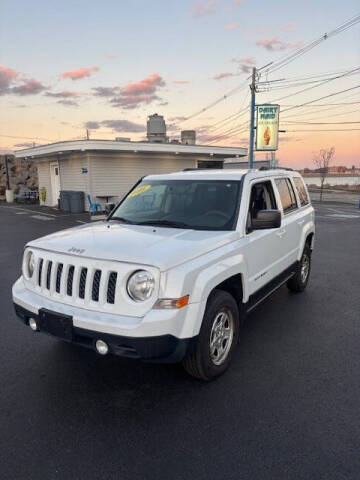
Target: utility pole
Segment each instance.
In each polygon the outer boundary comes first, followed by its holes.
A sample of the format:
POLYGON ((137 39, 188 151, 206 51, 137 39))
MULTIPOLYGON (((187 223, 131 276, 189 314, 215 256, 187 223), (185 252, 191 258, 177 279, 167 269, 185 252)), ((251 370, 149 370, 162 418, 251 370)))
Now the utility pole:
POLYGON ((10 190, 9 172, 8 161, 8 155, 5 155, 5 161, 6 177, 6 189, 9 190, 10 190))
POLYGON ((255 104, 256 82, 256 67, 253 67, 252 72, 252 82, 250 86, 251 94, 251 100, 250 123, 250 129, 249 150, 249 167, 250 169, 254 168, 254 147, 255 115, 255 104))
POLYGON ((88 141, 90 136, 89 133, 89 129, 86 129, 86 138, 88 141))

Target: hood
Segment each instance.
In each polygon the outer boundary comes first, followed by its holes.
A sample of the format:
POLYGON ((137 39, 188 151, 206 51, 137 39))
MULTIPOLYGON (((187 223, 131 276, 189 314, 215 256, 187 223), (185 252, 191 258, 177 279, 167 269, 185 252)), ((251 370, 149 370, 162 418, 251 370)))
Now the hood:
POLYGON ((27 245, 45 250, 91 258, 116 261, 155 266, 164 271, 211 251, 233 241, 239 237, 236 231, 207 231, 189 230, 148 226, 141 226, 124 224, 116 221, 101 221, 61 231, 30 242, 27 245))

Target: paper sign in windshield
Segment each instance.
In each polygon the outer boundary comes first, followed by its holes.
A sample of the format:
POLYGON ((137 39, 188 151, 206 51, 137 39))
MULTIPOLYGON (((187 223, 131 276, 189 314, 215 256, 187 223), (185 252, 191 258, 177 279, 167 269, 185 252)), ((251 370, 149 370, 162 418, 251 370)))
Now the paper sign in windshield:
POLYGON ((129 194, 129 198, 137 196, 142 194, 149 190, 151 187, 151 185, 142 185, 136 188, 129 194))

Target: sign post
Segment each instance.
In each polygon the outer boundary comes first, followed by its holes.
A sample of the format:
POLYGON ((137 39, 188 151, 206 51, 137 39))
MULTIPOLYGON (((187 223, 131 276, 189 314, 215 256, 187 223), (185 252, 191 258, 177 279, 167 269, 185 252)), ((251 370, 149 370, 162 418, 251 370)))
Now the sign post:
POLYGON ((256 109, 257 113, 256 142, 256 151, 276 151, 278 147, 279 121, 280 105, 266 104, 261 105, 257 105, 256 109))

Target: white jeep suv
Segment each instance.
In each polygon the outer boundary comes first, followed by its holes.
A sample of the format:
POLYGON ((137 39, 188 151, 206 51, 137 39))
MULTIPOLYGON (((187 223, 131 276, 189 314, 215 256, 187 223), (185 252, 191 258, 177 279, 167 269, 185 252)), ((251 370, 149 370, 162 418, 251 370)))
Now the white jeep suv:
POLYGON ((112 211, 107 219, 58 232, 28 243, 24 251, 22 275, 13 286, 13 299, 17 316, 35 331, 44 332, 74 343, 92 348, 101 354, 111 353, 149 361, 182 362, 188 372, 199 379, 210 380, 222 374, 229 365, 239 337, 239 331, 246 314, 285 282, 291 291, 300 292, 304 290, 309 279, 312 249, 314 242, 314 214, 305 185, 299 173, 280 169, 267 170, 199 170, 143 177, 112 211))

